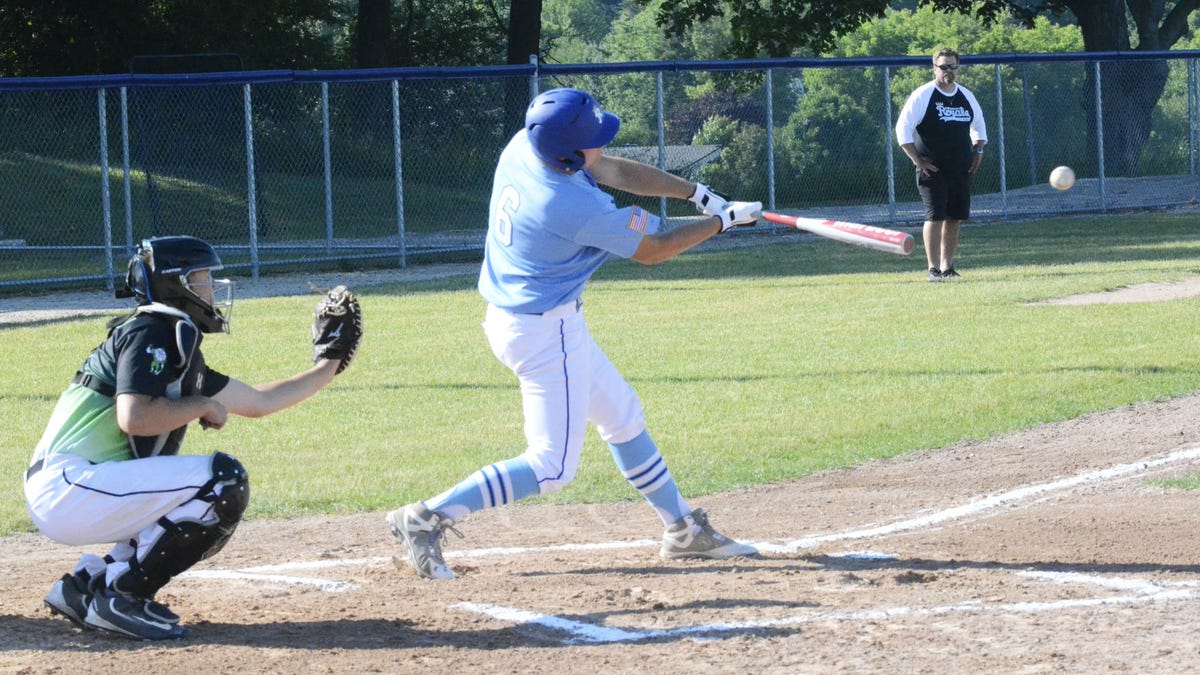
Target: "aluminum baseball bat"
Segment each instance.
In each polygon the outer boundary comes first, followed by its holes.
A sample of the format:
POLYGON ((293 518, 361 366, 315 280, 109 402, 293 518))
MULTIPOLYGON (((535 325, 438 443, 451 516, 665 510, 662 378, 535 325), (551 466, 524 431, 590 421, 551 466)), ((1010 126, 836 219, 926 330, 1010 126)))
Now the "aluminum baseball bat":
POLYGON ((914 247, 914 239, 912 235, 901 231, 850 222, 801 217, 765 211, 761 213, 764 220, 798 229, 841 242, 900 255, 909 255, 914 247))

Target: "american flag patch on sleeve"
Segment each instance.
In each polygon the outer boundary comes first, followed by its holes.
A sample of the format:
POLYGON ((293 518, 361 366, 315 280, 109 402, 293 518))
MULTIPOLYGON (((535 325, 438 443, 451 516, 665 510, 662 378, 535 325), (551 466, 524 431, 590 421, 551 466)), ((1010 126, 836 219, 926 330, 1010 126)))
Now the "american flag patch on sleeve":
POLYGON ((649 213, 643 209, 636 206, 632 208, 631 216, 627 227, 631 230, 645 234, 649 219, 649 213))

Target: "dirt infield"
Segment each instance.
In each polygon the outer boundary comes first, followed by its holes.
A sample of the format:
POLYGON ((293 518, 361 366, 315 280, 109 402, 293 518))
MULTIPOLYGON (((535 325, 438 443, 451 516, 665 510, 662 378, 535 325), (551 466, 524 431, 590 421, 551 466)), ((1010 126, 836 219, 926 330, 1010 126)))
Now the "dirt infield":
MULTIPOLYGON (((451 537, 446 555, 461 577, 452 583, 423 581, 392 557, 399 553, 381 514, 245 522, 227 549, 173 582, 160 595, 191 627, 191 638, 170 644, 138 643, 77 630, 42 607, 42 596, 83 550, 57 545, 35 533, 2 539, 8 592, 0 598, 0 672, 465 672, 1017 672, 1126 670, 1172 673, 1200 669, 1200 649, 1191 633, 1200 616, 1200 541, 1195 494, 1156 487, 1152 480, 1200 470, 1200 400, 1200 394, 1101 413, 982 442, 966 443, 753 490, 695 499, 724 531, 760 544, 763 556, 730 562, 664 562, 656 556, 660 523, 642 502, 597 506, 521 506, 475 514, 460 525, 465 539, 451 537)), ((1065 302, 1136 302, 1191 297, 1200 285, 1190 281, 1061 300, 1065 302)), ((0 304, 13 323, 52 321, 86 309, 77 297, 30 314, 0 304)), ((107 309, 107 298, 94 298, 93 312, 107 309)), ((260 287, 261 294, 297 291, 260 287)))
POLYGON ((137 643, 78 630, 42 608, 42 596, 81 552, 30 534, 3 539, 7 591, 0 599, 0 671, 7 672, 590 672, 900 672, 1185 671, 1200 668, 1200 647, 1192 635, 1200 617, 1200 541, 1195 494, 1158 488, 1150 481, 1200 469, 1200 395, 1114 410, 981 442, 966 443, 748 491, 696 499, 723 530, 764 545, 762 557, 728 562, 664 562, 657 557, 658 520, 642 502, 597 506, 520 506, 475 514, 461 524, 464 540, 451 535, 447 557, 461 577, 453 582, 428 582, 392 562, 398 551, 381 514, 246 522, 223 552, 176 580, 160 594, 192 630, 191 638, 168 644, 137 643))

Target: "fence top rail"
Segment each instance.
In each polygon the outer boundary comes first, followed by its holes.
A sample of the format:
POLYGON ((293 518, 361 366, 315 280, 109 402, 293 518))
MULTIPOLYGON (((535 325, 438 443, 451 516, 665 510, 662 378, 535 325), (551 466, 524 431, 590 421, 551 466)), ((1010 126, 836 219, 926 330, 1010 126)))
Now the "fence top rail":
MULTIPOLYGON (((930 61, 930 56, 888 56, 884 57, 743 59, 735 60, 677 61, 653 61, 587 64, 557 64, 454 67, 418 67, 341 70, 273 70, 178 74, 127 74, 49 77, 0 78, 0 92, 84 89, 234 85, 284 83, 334 83, 396 80, 400 81, 550 76, 577 74, 614 74, 635 72, 740 71, 799 68, 846 68, 926 66, 930 61)), ((1097 62, 1163 60, 1192 60, 1200 58, 1200 50, 1172 50, 1168 51, 1142 51, 994 54, 966 55, 961 60, 966 65, 1068 62, 1097 62)))

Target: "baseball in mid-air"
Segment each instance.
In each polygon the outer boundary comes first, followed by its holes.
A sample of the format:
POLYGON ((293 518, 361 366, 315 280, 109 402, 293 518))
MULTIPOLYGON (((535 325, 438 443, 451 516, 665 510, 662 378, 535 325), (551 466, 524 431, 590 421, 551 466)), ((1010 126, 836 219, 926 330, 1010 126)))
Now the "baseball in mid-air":
POLYGON ((1051 171, 1049 178, 1049 182, 1052 187, 1060 191, 1069 189, 1074 185, 1076 177, 1074 170, 1067 166, 1058 166, 1051 171))

